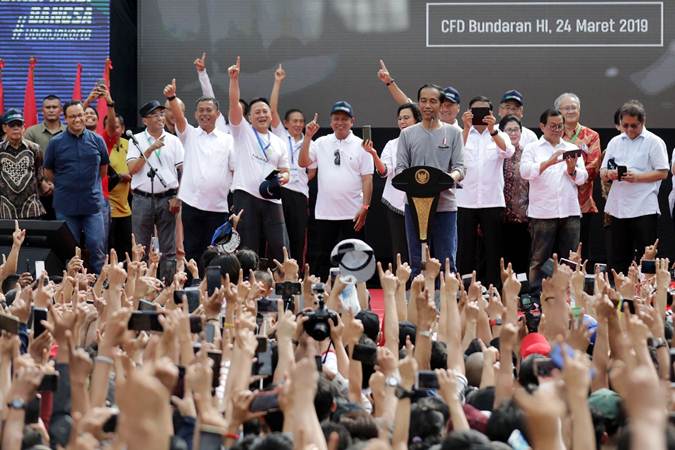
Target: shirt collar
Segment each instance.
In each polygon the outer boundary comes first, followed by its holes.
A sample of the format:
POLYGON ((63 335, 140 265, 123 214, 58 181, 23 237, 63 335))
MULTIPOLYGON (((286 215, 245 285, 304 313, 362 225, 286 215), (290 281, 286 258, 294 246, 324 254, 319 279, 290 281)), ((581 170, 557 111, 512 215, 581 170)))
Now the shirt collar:
POLYGON ((477 130, 474 126, 471 126, 469 133, 474 133, 480 136, 486 134, 486 131, 489 135, 489 132, 487 126, 485 128, 482 133, 477 130))
POLYGON ((42 134, 43 133, 47 133, 51 135, 53 134, 57 134, 65 130, 66 126, 62 123, 60 123, 60 128, 54 133, 50 132, 47 126, 45 121, 43 121, 40 125, 42 134))
POLYGON ((73 138, 76 139, 80 138, 84 138, 87 133, 89 130, 85 128, 82 133, 78 136, 73 133, 66 127, 65 132, 73 138))
POLYGON ((636 141, 637 139, 644 138, 642 139, 646 138, 648 131, 646 127, 644 125, 642 131, 635 139, 632 140, 627 136, 625 132, 622 133, 621 136, 622 139, 632 141, 636 141))
POLYGON ((350 143, 354 139, 354 135, 352 131, 353 130, 350 130, 348 135, 345 139, 341 140, 336 137, 335 133, 332 134, 332 139, 333 137, 334 142, 343 142, 350 143))
MULTIPOLYGON (((3 139, 0 143, 0 147, 4 150, 11 148, 14 149, 10 144, 9 140, 5 139, 3 139)), ((19 147, 15 150, 21 150, 25 148, 29 148, 29 144, 26 140, 22 138, 19 147)))
POLYGON ((561 138, 559 143, 555 146, 553 146, 543 135, 539 138, 538 143, 538 145, 543 147, 547 146, 547 147, 556 149, 567 146, 567 142, 563 139, 561 138))

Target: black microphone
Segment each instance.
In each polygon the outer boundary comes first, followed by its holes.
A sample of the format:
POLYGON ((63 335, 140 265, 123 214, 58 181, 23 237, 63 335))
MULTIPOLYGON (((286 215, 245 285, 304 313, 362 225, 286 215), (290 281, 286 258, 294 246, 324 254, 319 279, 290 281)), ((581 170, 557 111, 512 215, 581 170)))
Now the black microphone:
POLYGON ((139 142, 138 142, 133 133, 131 130, 126 130, 125 136, 131 140, 132 140, 134 144, 138 147, 140 146, 139 142))

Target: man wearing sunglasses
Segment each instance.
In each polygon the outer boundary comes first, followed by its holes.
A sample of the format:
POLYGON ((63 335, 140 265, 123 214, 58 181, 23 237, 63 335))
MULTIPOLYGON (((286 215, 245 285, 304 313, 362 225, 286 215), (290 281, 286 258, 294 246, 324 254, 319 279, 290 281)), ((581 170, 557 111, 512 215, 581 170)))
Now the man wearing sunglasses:
POLYGON ((578 187, 586 182, 588 175, 582 158, 577 153, 565 153, 577 150, 577 146, 562 139, 564 127, 564 117, 560 111, 555 109, 547 109, 540 117, 540 129, 543 134, 540 139, 527 145, 523 151, 520 167, 520 176, 529 181, 529 195, 528 216, 530 220, 531 246, 531 257, 528 278, 531 289, 535 290, 540 287, 542 278, 541 267, 554 253, 565 256, 579 245, 581 211, 578 199, 578 187))
POLYGON ((42 178, 42 155, 37 144, 24 139, 24 119, 21 110, 11 109, 4 114, 2 127, 5 138, 0 144, 0 190, 3 194, 0 204, 0 219, 35 219, 45 214, 45 210, 40 201, 38 187, 42 178))
POLYGON ((345 101, 338 101, 332 106, 329 123, 334 133, 317 139, 311 147, 311 138, 318 132, 317 114, 307 126, 305 137, 298 159, 299 167, 307 168, 316 163, 318 170, 318 189, 315 213, 317 232, 318 251, 311 265, 322 278, 328 276, 330 255, 332 248, 343 239, 352 238, 363 239, 363 232, 372 194, 374 165, 372 157, 362 149, 373 144, 354 135, 351 130, 354 123, 354 115, 351 105, 345 101))
POLYGON ((657 232, 657 220, 660 210, 657 197, 661 181, 667 177, 669 167, 666 147, 663 140, 645 128, 646 113, 642 104, 631 100, 622 106, 619 113, 619 121, 623 133, 613 138, 608 145, 601 166, 601 178, 612 181, 604 211, 611 216, 612 224, 611 251, 611 265, 617 272, 622 271, 626 273, 636 251, 640 252, 655 241, 657 232))

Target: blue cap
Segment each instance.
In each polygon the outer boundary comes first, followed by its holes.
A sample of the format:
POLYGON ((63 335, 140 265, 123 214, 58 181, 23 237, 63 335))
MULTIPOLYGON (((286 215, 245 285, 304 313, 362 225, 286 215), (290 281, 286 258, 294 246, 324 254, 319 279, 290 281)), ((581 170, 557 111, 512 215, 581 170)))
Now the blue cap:
POLYGON ((12 122, 19 122, 24 123, 24 118, 21 110, 17 109, 9 109, 4 115, 2 118, 2 123, 7 124, 11 123, 12 122))
POLYGON ((262 197, 266 199, 281 199, 281 187, 280 182, 278 177, 279 171, 275 169, 271 172, 259 186, 259 192, 262 197))
POLYGON ((458 104, 460 103, 460 94, 458 90, 451 86, 449 86, 444 89, 443 89, 442 93, 445 100, 458 104))
POLYGON ((500 103, 503 103, 510 100, 513 100, 517 102, 521 105, 525 104, 524 103, 524 98, 522 94, 518 91, 516 90, 507 90, 503 95, 501 99, 500 103))
POLYGON ((158 109, 162 109, 160 110, 166 109, 164 105, 162 105, 159 101, 155 100, 152 100, 141 106, 140 110, 139 108, 139 113, 141 117, 146 117, 158 109))
POLYGON ((350 116, 351 117, 353 117, 353 111, 352 107, 348 102, 344 101, 336 101, 332 107, 330 115, 339 112, 343 112, 350 116))

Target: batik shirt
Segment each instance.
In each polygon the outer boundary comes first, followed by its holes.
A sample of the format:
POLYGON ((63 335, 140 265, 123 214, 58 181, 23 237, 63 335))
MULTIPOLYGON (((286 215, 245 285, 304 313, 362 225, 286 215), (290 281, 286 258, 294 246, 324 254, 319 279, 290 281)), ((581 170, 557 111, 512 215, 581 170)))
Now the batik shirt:
POLYGON ((578 194, 579 202, 582 214, 587 213, 597 213, 598 209, 593 198, 593 193, 594 179, 599 175, 600 164, 602 160, 602 151, 600 143, 599 134, 590 128, 577 124, 575 131, 571 136, 564 132, 563 139, 578 146, 584 150, 583 157, 585 166, 588 173, 588 181, 582 185, 578 187, 578 194))
POLYGON ((506 208, 505 209, 505 222, 510 223, 524 223, 528 222, 527 210, 528 206, 529 182, 520 176, 519 170, 523 147, 519 144, 515 150, 514 154, 511 158, 504 160, 504 195, 506 208))
POLYGON ((45 210, 40 201, 38 191, 38 180, 41 176, 42 156, 38 145, 26 140, 22 140, 18 148, 12 147, 8 140, 0 142, 0 219, 25 219, 36 218, 45 214, 45 210))

